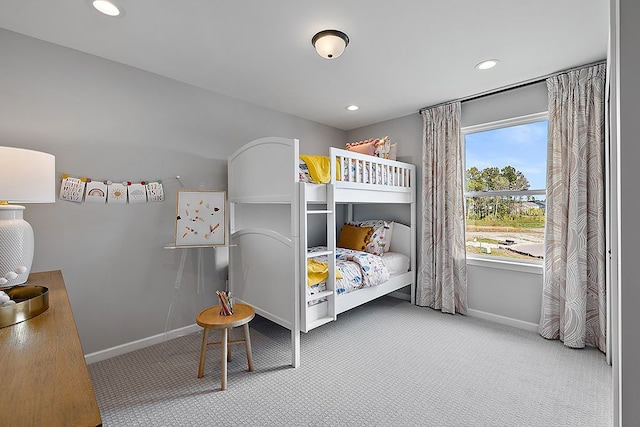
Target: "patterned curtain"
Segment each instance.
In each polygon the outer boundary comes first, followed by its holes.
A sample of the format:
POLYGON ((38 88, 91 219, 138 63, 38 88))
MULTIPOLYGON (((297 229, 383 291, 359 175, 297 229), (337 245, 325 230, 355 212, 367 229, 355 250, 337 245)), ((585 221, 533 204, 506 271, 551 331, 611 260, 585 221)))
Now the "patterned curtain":
POLYGON ((605 100, 605 65, 601 64, 558 75, 547 79, 549 102, 549 144, 548 148, 545 264, 542 306, 539 333, 545 338, 562 340, 567 347, 581 348, 588 344, 596 346, 602 351, 606 351, 606 317, 604 196, 605 100))
POLYGON ((441 310, 447 313, 467 313, 467 287, 465 231, 463 160, 463 148, 460 126, 461 109, 460 101, 422 111, 424 128, 423 159, 422 221, 423 227, 421 242, 420 265, 418 271, 418 282, 416 292, 416 304, 441 310))

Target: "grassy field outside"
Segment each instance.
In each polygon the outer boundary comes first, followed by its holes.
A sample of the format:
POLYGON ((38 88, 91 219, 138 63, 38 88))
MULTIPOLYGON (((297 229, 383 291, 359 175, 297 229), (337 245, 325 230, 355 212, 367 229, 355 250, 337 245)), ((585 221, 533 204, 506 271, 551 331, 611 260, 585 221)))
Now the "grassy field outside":
POLYGON ((527 260, 540 260, 537 258, 526 255, 521 254, 507 249, 491 249, 491 253, 487 255, 485 247, 479 247, 467 245, 467 254, 488 256, 506 258, 512 259, 527 260))

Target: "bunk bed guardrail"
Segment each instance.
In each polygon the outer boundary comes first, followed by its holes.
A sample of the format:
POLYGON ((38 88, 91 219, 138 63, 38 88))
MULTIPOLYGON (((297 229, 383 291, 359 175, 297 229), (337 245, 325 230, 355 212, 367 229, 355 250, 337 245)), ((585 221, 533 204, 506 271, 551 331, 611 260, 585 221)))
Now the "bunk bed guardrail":
POLYGON ((368 155, 337 148, 330 148, 330 159, 332 184, 339 188, 369 189, 374 188, 378 191, 401 191, 411 192, 415 171, 415 166, 413 165, 368 155), (340 174, 335 170, 340 167, 340 174))

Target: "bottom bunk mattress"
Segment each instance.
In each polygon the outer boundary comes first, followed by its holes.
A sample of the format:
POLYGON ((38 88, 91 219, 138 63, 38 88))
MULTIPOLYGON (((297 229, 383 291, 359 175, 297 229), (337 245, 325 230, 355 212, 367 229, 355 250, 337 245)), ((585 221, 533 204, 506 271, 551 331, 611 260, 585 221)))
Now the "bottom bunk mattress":
MULTIPOLYGON (((387 252, 380 256, 365 252, 342 248, 336 248, 336 283, 335 290, 337 296, 348 293, 367 287, 376 286, 389 280, 392 275, 409 271, 410 261, 408 257, 399 253, 387 252)), ((308 298, 328 289, 325 281, 308 286, 306 291, 308 298)), ((317 252, 326 251, 327 247, 319 246, 308 249, 311 252, 317 252)), ((326 263, 329 255, 321 255, 313 258, 320 262, 326 263)), ((310 300, 307 305, 312 305, 322 302, 327 299, 310 300)))

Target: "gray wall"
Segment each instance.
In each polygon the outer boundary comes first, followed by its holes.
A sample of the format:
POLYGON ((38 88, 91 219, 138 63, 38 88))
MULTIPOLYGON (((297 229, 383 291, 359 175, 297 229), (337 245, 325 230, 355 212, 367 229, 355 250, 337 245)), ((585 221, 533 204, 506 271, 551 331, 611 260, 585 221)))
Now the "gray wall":
POLYGON ((640 3, 635 0, 611 0, 612 11, 619 5, 618 37, 618 52, 614 52, 618 59, 617 76, 614 97, 617 102, 617 121, 614 117, 614 132, 617 131, 618 152, 619 206, 618 252, 619 266, 619 300, 618 300, 620 328, 618 337, 618 360, 614 360, 614 365, 618 364, 616 383, 619 387, 619 402, 622 408, 619 420, 623 426, 640 426, 640 405, 638 405, 640 393, 640 368, 638 364, 640 360, 640 311, 637 306, 640 301, 640 265, 638 261, 640 250, 640 228, 637 224, 640 210, 640 172, 638 166, 640 155, 640 145, 637 140, 640 133, 640 86, 637 81, 640 74, 640 56, 638 52, 640 3))
POLYGON ((62 269, 85 355, 164 333, 166 322, 169 330, 193 324, 198 310, 214 303, 214 289, 223 289, 226 277, 226 249, 203 249, 203 292, 198 293, 197 278, 198 249, 189 249, 180 289, 174 291, 182 251, 164 249, 174 238, 176 191, 182 189, 226 190, 226 157, 244 143, 263 136, 295 137, 301 139, 301 151, 311 154, 326 154, 327 147, 343 144, 346 133, 329 127, 223 96, 137 69, 0 29, 0 144, 50 152, 56 156, 56 171, 70 176, 132 181, 164 179, 166 201, 160 203, 135 205, 113 205, 77 204, 58 200, 55 204, 26 206, 25 218, 34 228, 36 242, 33 271, 62 269))
POLYGON ((463 127, 495 121, 547 111, 548 107, 548 100, 546 82, 540 82, 487 96, 464 102, 462 105, 462 125, 463 127))
MULTIPOLYGON (((537 273, 529 271, 508 271, 475 265, 468 265, 468 283, 469 305, 472 314, 499 321, 515 320, 511 324, 531 328, 539 319, 542 284, 542 269, 537 273)), ((547 109, 547 92, 545 82, 532 85, 462 103, 462 125, 466 126, 544 111, 547 109)), ((398 144, 397 159, 417 165, 417 182, 418 252, 420 248, 420 237, 423 230, 419 220, 422 211, 421 198, 422 181, 421 174, 423 125, 421 116, 417 113, 350 131, 346 134, 348 141, 352 142, 374 137, 390 136, 391 140, 398 144)))

